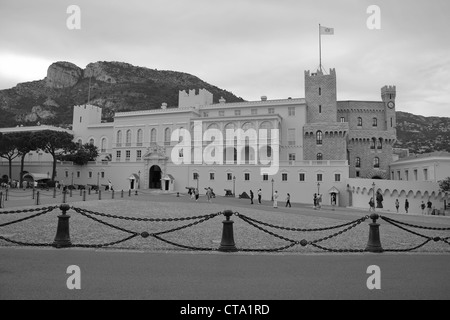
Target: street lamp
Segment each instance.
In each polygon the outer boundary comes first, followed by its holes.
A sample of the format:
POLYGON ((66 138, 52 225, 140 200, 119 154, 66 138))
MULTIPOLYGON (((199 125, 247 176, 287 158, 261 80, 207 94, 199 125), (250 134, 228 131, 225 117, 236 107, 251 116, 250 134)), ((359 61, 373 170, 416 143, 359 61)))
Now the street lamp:
POLYGON ((200 176, 197 172, 197 190, 199 190, 199 178, 200 176))
POLYGON ((71 184, 73 187, 74 183, 74 174, 72 171, 71 176, 72 176, 72 180, 71 184))
POLYGON ((233 197, 235 197, 235 188, 236 178, 237 177, 233 176, 233 197))
POLYGON ((272 185, 272 193, 271 200, 274 201, 274 180, 273 177, 271 181, 272 185))
POLYGON ((375 203, 375 183, 374 181, 372 185, 373 189, 373 208, 375 212, 375 206, 376 208, 375 203))
POLYGON ((320 182, 317 183, 318 191, 318 195, 320 195, 320 182))
POLYGON ((138 189, 140 189, 140 178, 141 172, 139 169, 138 174, 139 177, 138 182, 138 189))
POLYGON ((99 189, 99 182, 100 176, 100 172, 98 172, 97 175, 97 188, 96 193, 98 193, 99 189))

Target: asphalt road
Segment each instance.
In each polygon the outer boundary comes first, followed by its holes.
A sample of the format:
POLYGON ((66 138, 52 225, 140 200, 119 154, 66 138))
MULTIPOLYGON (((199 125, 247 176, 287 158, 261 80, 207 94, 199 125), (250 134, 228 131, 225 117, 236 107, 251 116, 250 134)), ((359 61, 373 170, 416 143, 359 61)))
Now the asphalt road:
POLYGON ((371 254, 331 255, 257 254, 253 255, 236 253, 125 252, 108 250, 97 251, 74 249, 48 249, 0 248, 0 300, 13 299, 131 299, 170 300, 174 299, 189 300, 263 300, 352 299, 450 299, 450 254, 371 254), (68 290, 66 283, 68 278, 67 267, 77 265, 81 271, 81 290, 68 290), (367 268, 372 265, 380 266, 381 290, 368 290, 366 282, 371 275, 367 273, 367 268))

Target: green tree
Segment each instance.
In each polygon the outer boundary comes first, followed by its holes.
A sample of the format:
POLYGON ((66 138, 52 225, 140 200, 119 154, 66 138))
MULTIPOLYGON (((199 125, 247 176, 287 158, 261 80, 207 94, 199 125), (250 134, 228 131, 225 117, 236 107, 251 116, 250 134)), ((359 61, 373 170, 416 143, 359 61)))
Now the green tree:
POLYGON ((58 158, 63 161, 70 161, 77 165, 82 166, 88 164, 89 161, 95 161, 99 154, 97 147, 88 143, 81 146, 74 143, 70 149, 68 154, 62 155, 58 158))
POLYGON ((450 177, 447 178, 443 180, 439 181, 439 184, 441 191, 446 192, 450 192, 450 177))
POLYGON ((30 132, 20 132, 16 133, 16 145, 17 151, 18 151, 21 158, 20 177, 20 186, 22 185, 24 168, 24 164, 26 155, 30 152, 38 149, 38 147, 35 143, 35 141, 33 138, 34 133, 30 132))
POLYGON ((56 167, 58 158, 62 154, 67 153, 73 146, 73 135, 66 132, 60 132, 48 130, 45 130, 34 133, 32 137, 34 145, 39 149, 51 155, 53 159, 52 177, 52 181, 54 181, 56 176, 56 167))
POLYGON ((18 157, 20 156, 20 154, 17 149, 16 144, 17 146, 17 135, 13 133, 3 134, 1 141, 0 139, 0 157, 5 159, 8 160, 9 164, 9 176, 10 182, 12 179, 12 161, 18 157))

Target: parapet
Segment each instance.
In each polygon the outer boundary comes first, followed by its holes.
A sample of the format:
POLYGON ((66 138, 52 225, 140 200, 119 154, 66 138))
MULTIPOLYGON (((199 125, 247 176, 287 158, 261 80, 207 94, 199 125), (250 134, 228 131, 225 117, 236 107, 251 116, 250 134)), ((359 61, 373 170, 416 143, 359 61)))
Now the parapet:
POLYGON ((193 90, 189 90, 189 93, 184 90, 179 91, 179 102, 178 106, 179 108, 190 107, 195 107, 207 105, 211 105, 213 102, 213 94, 208 91, 205 89, 199 89, 197 94, 195 89, 193 90))

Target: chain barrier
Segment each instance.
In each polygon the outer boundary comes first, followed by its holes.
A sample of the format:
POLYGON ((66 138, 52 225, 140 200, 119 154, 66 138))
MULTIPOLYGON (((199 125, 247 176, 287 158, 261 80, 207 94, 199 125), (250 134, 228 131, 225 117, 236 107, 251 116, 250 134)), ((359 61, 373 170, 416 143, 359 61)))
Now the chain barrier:
POLYGON ((284 247, 269 249, 239 249, 239 251, 264 252, 273 252, 285 250, 294 246, 299 245, 306 247, 307 245, 311 245, 319 249, 331 252, 364 252, 367 250, 357 249, 335 249, 327 248, 317 245, 317 243, 333 238, 342 234, 354 228, 369 218, 369 216, 366 216, 357 220, 337 226, 325 228, 311 229, 303 229, 282 227, 262 222, 255 219, 250 218, 246 216, 236 212, 235 215, 244 221, 256 228, 272 236, 288 242, 290 242, 290 244, 284 247), (322 238, 312 241, 303 240, 299 241, 287 238, 270 231, 256 224, 261 224, 266 226, 288 231, 304 232, 308 232, 327 231, 333 229, 341 228, 346 226, 350 226, 343 230, 322 238))
POLYGON ((21 213, 28 213, 40 211, 45 210, 51 208, 57 208, 57 206, 53 206, 55 207, 46 207, 40 208, 26 209, 22 210, 4 211, 0 211, 0 215, 18 214, 21 213))
POLYGON ((53 206, 55 207, 42 208, 45 209, 41 212, 31 216, 20 219, 2 224, 0 224, 0 227, 2 227, 14 224, 28 220, 44 215, 54 210, 58 206, 53 206))
POLYGON ((401 249, 387 249, 384 251, 393 252, 409 252, 415 250, 424 246, 432 241, 437 242, 441 241, 450 245, 449 241, 450 237, 443 238, 439 237, 433 237, 416 232, 408 229, 402 226, 403 225, 414 228, 437 231, 450 231, 450 228, 441 228, 427 227, 410 224, 398 221, 384 216, 380 216, 381 219, 394 226, 407 232, 422 238, 427 239, 423 243, 417 246, 411 248, 401 249))

